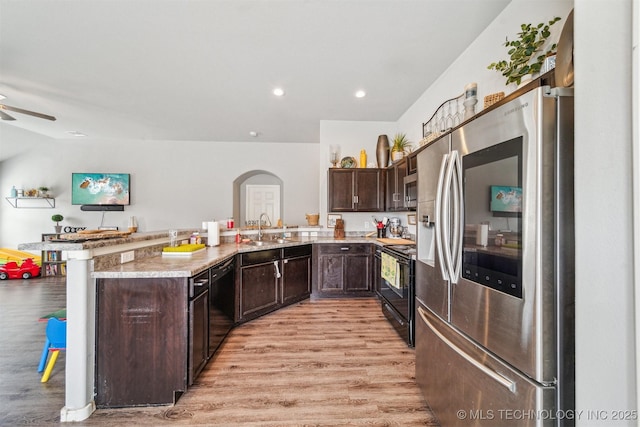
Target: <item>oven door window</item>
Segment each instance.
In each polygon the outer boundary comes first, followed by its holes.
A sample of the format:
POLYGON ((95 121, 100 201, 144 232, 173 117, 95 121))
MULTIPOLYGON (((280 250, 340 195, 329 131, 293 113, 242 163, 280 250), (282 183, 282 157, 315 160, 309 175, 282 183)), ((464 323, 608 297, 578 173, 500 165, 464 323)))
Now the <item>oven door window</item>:
POLYGON ((522 215, 523 187, 522 158, 523 138, 519 137, 464 156, 462 164, 463 172, 464 217, 465 221, 462 274, 464 278, 522 299, 522 215))

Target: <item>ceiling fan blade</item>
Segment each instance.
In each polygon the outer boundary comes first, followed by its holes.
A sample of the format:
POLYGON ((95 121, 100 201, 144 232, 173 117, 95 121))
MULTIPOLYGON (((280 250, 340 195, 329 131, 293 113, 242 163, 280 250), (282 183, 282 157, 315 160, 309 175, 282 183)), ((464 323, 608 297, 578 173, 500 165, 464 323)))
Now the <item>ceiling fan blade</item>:
POLYGON ((7 110, 20 113, 25 114, 44 119, 54 121, 57 119, 53 116, 48 115, 31 111, 23 109, 2 104, 0 104, 0 109, 7 110))
POLYGON ((16 119, 7 114, 0 109, 0 117, 2 120, 6 120, 11 121, 16 119))

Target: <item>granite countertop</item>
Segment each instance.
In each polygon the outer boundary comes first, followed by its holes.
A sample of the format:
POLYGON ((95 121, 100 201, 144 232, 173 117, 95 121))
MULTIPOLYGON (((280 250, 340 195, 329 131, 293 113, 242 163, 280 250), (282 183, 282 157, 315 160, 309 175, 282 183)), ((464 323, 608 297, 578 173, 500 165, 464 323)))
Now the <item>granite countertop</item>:
MULTIPOLYGON (((157 231, 155 232, 150 232, 134 233, 124 237, 105 238, 92 240, 91 235, 87 235, 85 241, 62 241, 62 239, 55 241, 47 241, 24 243, 18 245, 18 250, 50 250, 73 251, 96 249, 125 244, 149 241, 161 239, 168 239, 168 231, 157 231)), ((192 230, 179 230, 178 238, 188 238, 192 230)))
MULTIPOLYGON (((202 251, 188 256, 174 257, 164 256, 160 254, 138 259, 134 261, 94 270, 91 276, 95 278, 144 278, 167 277, 190 277, 204 270, 220 263, 239 253, 252 252, 308 244, 323 244, 340 243, 344 244, 363 243, 383 244, 374 237, 352 236, 347 235, 344 239, 335 239, 331 237, 293 237, 282 243, 266 240, 264 245, 256 246, 245 243, 223 243, 219 246, 207 247, 202 251)), ((116 253, 134 245, 154 244, 168 239, 167 231, 135 233, 128 236, 78 242, 50 241, 27 243, 20 244, 17 249, 24 250, 50 250, 65 251, 106 250, 110 249, 116 253)), ((179 230, 179 238, 188 238, 192 230, 179 230)))
POLYGON ((245 243, 238 244, 234 243, 224 243, 218 246, 208 247, 203 251, 188 256, 174 257, 160 255, 139 259, 128 263, 92 272, 92 278, 145 278, 168 277, 190 277, 204 270, 220 263, 239 253, 252 252, 307 244, 336 243, 348 244, 355 243, 371 243, 383 245, 374 238, 356 237, 347 237, 343 239, 338 239, 318 237, 301 237, 289 239, 284 243, 271 242, 267 240, 263 246, 256 246, 245 243))

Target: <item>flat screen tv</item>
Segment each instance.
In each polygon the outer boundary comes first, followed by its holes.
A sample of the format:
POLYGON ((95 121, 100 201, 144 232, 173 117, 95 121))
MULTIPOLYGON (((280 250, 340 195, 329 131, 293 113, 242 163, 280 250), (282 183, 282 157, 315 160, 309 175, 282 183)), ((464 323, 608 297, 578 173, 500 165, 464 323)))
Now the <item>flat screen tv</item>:
POLYGON ((500 186, 492 185, 490 188, 491 197, 490 202, 490 211, 496 213, 522 213, 522 187, 504 186, 500 186))
POLYGON ((124 206, 130 204, 130 174, 116 173, 72 173, 72 191, 71 193, 72 205, 93 205, 114 206, 112 205, 124 206))

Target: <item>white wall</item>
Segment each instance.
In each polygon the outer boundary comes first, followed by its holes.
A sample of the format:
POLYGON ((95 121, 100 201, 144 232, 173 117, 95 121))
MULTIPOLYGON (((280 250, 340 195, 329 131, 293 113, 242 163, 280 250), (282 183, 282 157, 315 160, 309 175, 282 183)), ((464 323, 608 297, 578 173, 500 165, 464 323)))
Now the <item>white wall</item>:
POLYGON ((282 179, 284 206, 283 221, 289 225, 305 224, 305 212, 318 211, 318 144, 280 144, 167 141, 101 141, 82 139, 58 141, 22 131, 18 132, 3 132, 0 140, 3 148, 28 142, 32 148, 0 163, 0 247, 16 248, 20 242, 40 241, 40 233, 53 232, 52 214, 59 213, 65 217, 62 225, 98 227, 102 217, 102 212, 85 212, 70 204, 71 172, 115 172, 131 174, 131 205, 126 207, 124 212, 106 212, 104 225, 114 225, 126 230, 129 216, 136 216, 140 231, 162 230, 172 228, 199 228, 203 220, 212 219, 224 220, 233 214, 233 180, 245 172, 256 169, 269 171, 282 179), (56 209, 14 209, 3 198, 9 195, 12 184, 19 188, 27 188, 45 185, 53 189, 56 200, 56 209))
POLYGON ((576 390, 578 407, 587 410, 601 410, 610 416, 607 420, 580 418, 579 426, 637 425, 637 415, 625 421, 613 421, 614 410, 636 410, 636 350, 634 318, 638 309, 634 306, 632 201, 633 197, 632 147, 638 147, 638 137, 632 138, 631 98, 638 99, 638 92, 632 93, 631 65, 632 51, 632 0, 575 0, 575 60, 576 78, 575 129, 576 283, 576 390))
POLYGON ((498 72, 486 69, 488 65, 502 59, 507 59, 507 48, 503 46, 505 37, 514 40, 520 30, 520 24, 546 22, 557 16, 563 18, 551 27, 551 35, 547 43, 557 42, 567 15, 573 6, 573 0, 538 1, 524 0, 514 0, 438 79, 428 90, 423 93, 398 121, 398 128, 407 129, 409 138, 417 142, 422 139, 422 123, 427 121, 442 102, 462 94, 466 84, 476 82, 478 90, 476 113, 483 110, 484 96, 502 91, 507 95, 516 89, 516 84, 505 85, 506 79, 498 72))

